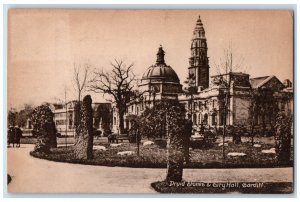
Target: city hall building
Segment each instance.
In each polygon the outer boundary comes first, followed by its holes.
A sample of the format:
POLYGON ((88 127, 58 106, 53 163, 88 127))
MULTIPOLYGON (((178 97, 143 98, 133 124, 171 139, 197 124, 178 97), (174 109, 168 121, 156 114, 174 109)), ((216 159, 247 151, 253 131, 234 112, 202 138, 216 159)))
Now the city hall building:
MULTIPOLYGON (((223 126, 226 116, 226 125, 246 124, 249 120, 251 100, 251 94, 254 89, 273 89, 280 101, 278 104, 279 109, 288 112, 292 113, 293 105, 293 92, 292 83, 287 79, 283 83, 275 76, 269 76, 254 78, 250 78, 250 74, 230 71, 225 74, 210 76, 210 72, 209 59, 207 55, 208 46, 202 21, 199 15, 193 34, 191 46, 191 56, 187 65, 187 72, 189 76, 189 82, 194 87, 195 91, 192 95, 188 95, 181 84, 178 76, 171 66, 168 65, 164 58, 165 54, 163 47, 160 46, 157 53, 157 61, 147 69, 146 69, 138 85, 139 91, 143 93, 143 99, 135 100, 128 104, 124 120, 124 124, 125 128, 129 129, 131 125, 129 119, 130 115, 141 115, 147 106, 150 108, 158 101, 167 99, 172 100, 177 99, 185 106, 187 115, 191 114, 194 126, 196 127, 202 124, 212 127, 219 127, 223 126), (225 110, 227 114, 224 116, 225 110)), ((119 121, 118 117, 117 108, 113 106, 113 124, 112 131, 118 132, 119 121)), ((261 118, 257 117, 257 125, 261 122, 261 118)))

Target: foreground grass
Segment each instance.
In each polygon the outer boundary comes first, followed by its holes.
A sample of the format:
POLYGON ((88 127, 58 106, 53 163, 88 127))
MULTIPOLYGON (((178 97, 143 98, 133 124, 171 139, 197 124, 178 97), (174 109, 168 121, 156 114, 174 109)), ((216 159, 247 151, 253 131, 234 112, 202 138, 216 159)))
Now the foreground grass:
MULTIPOLYGON (((139 158, 136 154, 137 146, 134 144, 125 143, 118 147, 110 147, 110 145, 106 143, 99 143, 106 147, 107 151, 97 150, 93 150, 94 158, 90 160, 86 160, 76 159, 73 150, 73 146, 63 147, 52 149, 51 153, 47 154, 31 151, 32 156, 39 158, 62 162, 74 163, 92 165, 94 165, 128 167, 143 168, 167 168, 167 153, 165 148, 161 148, 157 145, 141 146, 140 149, 140 154, 139 158), (134 151, 135 155, 125 156, 119 156, 117 153, 122 151, 134 151)), ((294 165, 292 159, 289 163, 278 165, 274 154, 264 154, 260 150, 273 148, 275 145, 261 143, 262 147, 260 148, 253 148, 250 143, 244 143, 237 145, 230 143, 226 148, 226 158, 224 161, 222 154, 222 148, 215 143, 210 149, 197 149, 190 151, 190 155, 191 163, 185 165, 185 168, 265 168, 290 166, 294 165), (227 157, 228 152, 242 152, 247 154, 243 157, 227 157)))
POLYGON ((161 181, 163 182, 158 182, 150 183, 153 189, 160 193, 174 193, 197 194, 201 193, 208 194, 218 194, 216 193, 222 194, 226 193, 237 194, 241 193, 248 194, 288 194, 293 192, 293 184, 289 182, 268 182, 262 183, 252 182, 244 183, 240 182, 236 183, 218 182, 212 183, 190 182, 182 182, 176 185, 172 182, 161 181))

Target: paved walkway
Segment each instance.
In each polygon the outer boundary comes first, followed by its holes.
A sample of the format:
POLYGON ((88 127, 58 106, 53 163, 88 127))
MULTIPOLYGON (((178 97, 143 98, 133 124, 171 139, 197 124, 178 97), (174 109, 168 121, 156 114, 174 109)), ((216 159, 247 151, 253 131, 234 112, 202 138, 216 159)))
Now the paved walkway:
MULTIPOLYGON (((163 180, 166 174, 166 169, 132 168, 94 166, 54 162, 40 159, 34 158, 29 155, 29 151, 33 149, 33 145, 21 145, 21 148, 8 148, 8 172, 12 177, 12 181, 8 186, 8 192, 21 193, 156 193, 150 186, 151 182, 163 180)), ((292 182, 293 168, 271 168, 269 169, 185 169, 183 177, 186 181, 209 182, 292 182)))

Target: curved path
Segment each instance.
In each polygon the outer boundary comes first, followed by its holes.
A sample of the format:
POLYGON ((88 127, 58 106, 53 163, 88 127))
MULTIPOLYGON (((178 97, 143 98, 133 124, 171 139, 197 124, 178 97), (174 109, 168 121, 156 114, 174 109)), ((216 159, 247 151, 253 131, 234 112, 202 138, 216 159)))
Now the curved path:
MULTIPOLYGON (((164 179, 166 174, 166 169, 136 168, 113 167, 82 165, 76 164, 62 163, 39 159, 30 156, 29 152, 33 149, 33 145, 21 145, 21 148, 7 148, 8 155, 7 159, 8 163, 7 168, 8 173, 12 176, 12 181, 8 186, 8 192, 19 193, 157 193, 151 188, 150 184, 155 181, 160 181, 164 179)), ((292 182, 293 172, 293 168, 272 168, 268 169, 185 169, 183 177, 186 181, 209 182, 292 182)))

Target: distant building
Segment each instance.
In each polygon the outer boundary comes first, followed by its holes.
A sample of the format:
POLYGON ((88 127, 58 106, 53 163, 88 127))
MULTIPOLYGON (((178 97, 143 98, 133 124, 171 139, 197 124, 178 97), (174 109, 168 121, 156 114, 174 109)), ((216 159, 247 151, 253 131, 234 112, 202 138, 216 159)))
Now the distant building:
MULTIPOLYGON (((195 128, 202 124, 212 127, 222 127, 226 122, 226 125, 245 125, 249 120, 250 115, 251 98, 254 90, 265 89, 270 89, 278 101, 278 109, 289 113, 293 113, 293 93, 292 82, 286 79, 283 84, 276 76, 270 76, 251 78, 249 74, 238 72, 232 72, 230 71, 226 74, 211 76, 209 81, 209 59, 207 55, 207 43, 202 21, 199 16, 193 35, 191 47, 191 56, 189 59, 189 64, 188 71, 190 79, 189 83, 193 83, 196 90, 192 97, 184 93, 178 77, 175 71, 171 67, 166 64, 164 57, 165 53, 162 47, 159 47, 156 63, 148 68, 143 75, 139 86, 139 91, 143 93, 143 98, 138 100, 133 101, 128 104, 124 120, 124 124, 127 129, 131 126, 129 117, 132 115, 141 115, 146 107, 152 107, 156 101, 164 99, 178 99, 180 103, 184 104, 186 109, 187 113, 192 115, 192 120, 195 128)), ((117 112, 117 108, 113 106, 113 130, 117 133, 119 122, 117 112)), ((257 116, 257 124, 264 122, 266 125, 269 119, 264 114, 264 118, 257 116)))
POLYGON ((71 101, 67 103, 67 105, 59 103, 52 103, 50 106, 51 109, 54 114, 54 122, 58 133, 65 134, 67 130, 67 134, 69 135, 73 135, 75 134, 74 123, 75 117, 75 113, 74 109, 76 104, 76 101, 71 101))
MULTIPOLYGON (((51 104, 51 107, 50 107, 54 114, 54 121, 57 129, 59 133, 64 134, 67 132, 68 135, 75 135, 75 106, 77 102, 78 101, 71 101, 66 104, 68 105, 62 104, 51 104)), ((102 131, 108 127, 109 129, 111 126, 111 103, 93 103, 92 105, 94 118, 93 119, 93 127, 102 131)))

